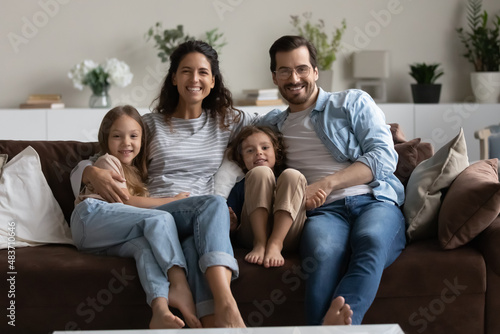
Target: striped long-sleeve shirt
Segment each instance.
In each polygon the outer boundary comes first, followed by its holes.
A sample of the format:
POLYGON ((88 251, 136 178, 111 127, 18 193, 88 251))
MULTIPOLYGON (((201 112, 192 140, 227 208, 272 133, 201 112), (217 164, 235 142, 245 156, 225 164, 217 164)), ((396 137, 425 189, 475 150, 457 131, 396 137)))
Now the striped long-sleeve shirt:
POLYGON ((251 123, 255 116, 243 112, 239 123, 233 124, 226 130, 219 128, 219 119, 210 117, 205 110, 198 119, 187 119, 171 118, 172 126, 166 124, 162 114, 154 113, 144 115, 143 119, 146 125, 148 136, 149 161, 148 170, 149 178, 147 186, 152 197, 170 197, 184 191, 191 192, 190 196, 214 194, 214 176, 222 162, 225 150, 230 140, 242 127, 251 123))

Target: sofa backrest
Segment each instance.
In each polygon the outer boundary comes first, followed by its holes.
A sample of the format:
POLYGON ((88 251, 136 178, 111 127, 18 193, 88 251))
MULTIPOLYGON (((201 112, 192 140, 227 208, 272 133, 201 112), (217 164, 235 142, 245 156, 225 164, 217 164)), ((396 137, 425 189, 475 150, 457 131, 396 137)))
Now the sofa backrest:
POLYGON ((53 193, 63 212, 67 222, 69 222, 72 211, 74 207, 74 198, 69 177, 72 169, 82 160, 94 155, 98 150, 98 144, 94 143, 73 141, 28 141, 6 140, 0 140, 0 153, 8 154, 8 160, 10 160, 27 147, 32 146, 37 152, 40 158, 42 170, 53 193))

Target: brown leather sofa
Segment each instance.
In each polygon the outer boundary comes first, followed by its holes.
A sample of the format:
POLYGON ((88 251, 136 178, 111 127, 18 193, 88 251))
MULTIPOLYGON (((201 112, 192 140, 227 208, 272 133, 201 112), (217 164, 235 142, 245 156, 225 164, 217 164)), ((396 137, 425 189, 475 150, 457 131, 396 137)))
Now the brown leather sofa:
MULTIPOLYGON (((15 314, 15 328, 8 325, 9 299, 5 298, 9 290, 7 250, 0 250, 0 306, 2 310, 0 333, 49 333, 54 330, 95 329, 124 329, 147 328, 151 313, 139 281, 133 259, 91 255, 78 252, 72 245, 46 245, 16 249, 15 314)), ((406 333, 500 333, 500 218, 496 220, 472 242, 457 249, 446 251, 441 249, 437 239, 410 243, 398 259, 385 270, 377 297, 364 319, 364 323, 398 323, 406 333)), ((270 269, 248 264, 243 259, 246 250, 235 248, 235 254, 240 265, 240 278, 233 282, 232 287, 244 319, 249 326, 304 325, 303 306, 304 280, 315 267, 314 260, 300 261, 298 254, 285 254, 286 263, 283 267, 270 269)), ((77 162, 93 154, 96 148, 96 144, 66 141, 14 141, 0 140, 0 153, 7 153, 10 159, 29 145, 38 152, 46 178, 68 221, 73 207, 73 197, 68 175, 77 162)))

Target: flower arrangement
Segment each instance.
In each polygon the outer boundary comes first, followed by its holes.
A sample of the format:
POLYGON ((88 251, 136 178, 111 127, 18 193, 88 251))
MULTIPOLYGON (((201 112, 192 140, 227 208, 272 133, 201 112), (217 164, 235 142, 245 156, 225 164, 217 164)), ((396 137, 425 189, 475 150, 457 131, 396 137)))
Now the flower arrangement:
POLYGON ((312 15, 311 11, 301 14, 305 18, 305 22, 297 15, 291 15, 291 23, 297 31, 299 35, 307 39, 314 45, 317 51, 318 69, 321 70, 328 70, 332 68, 333 63, 336 59, 336 54, 339 49, 342 36, 346 29, 346 23, 345 19, 342 20, 340 28, 336 28, 333 35, 329 41, 328 35, 324 32, 325 24, 321 18, 318 22, 314 24, 310 22, 312 15))
POLYGON ((115 58, 107 59, 103 64, 98 64, 91 60, 86 60, 76 65, 69 71, 68 76, 73 82, 74 87, 82 91, 83 86, 89 86, 95 96, 107 91, 110 85, 115 85, 119 87, 125 87, 131 83, 133 76, 128 65, 126 63, 115 58))

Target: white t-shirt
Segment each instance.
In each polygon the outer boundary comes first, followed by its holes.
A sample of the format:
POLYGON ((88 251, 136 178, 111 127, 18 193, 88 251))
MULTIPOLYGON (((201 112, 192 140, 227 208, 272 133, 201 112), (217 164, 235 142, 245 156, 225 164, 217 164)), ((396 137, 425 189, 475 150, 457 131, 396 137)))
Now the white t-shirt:
MULTIPOLYGON (((304 111, 298 112, 290 113, 285 121, 281 130, 284 137, 287 155, 286 166, 299 170, 306 178, 309 185, 323 178, 351 165, 352 162, 337 162, 318 137, 310 120, 310 114, 314 107, 314 105, 304 111)), ((372 189, 367 185, 358 185, 347 188, 333 191, 328 196, 325 202, 327 204, 345 197, 371 193, 372 189)))

